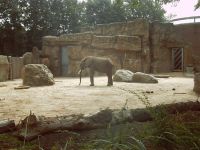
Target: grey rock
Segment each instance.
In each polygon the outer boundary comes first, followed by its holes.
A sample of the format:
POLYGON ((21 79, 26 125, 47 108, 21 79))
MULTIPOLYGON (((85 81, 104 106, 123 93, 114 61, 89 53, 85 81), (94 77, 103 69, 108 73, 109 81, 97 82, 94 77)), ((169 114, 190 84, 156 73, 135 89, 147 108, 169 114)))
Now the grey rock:
POLYGON ((23 85, 32 86, 40 86, 51 85, 55 84, 55 82, 53 76, 53 75, 46 65, 40 64, 28 64, 27 66, 26 64, 23 70, 22 76, 23 80, 23 85))
POLYGON ((121 109, 123 110, 117 111, 113 111, 112 115, 112 119, 111 124, 117 124, 129 121, 131 122, 131 120, 133 120, 132 114, 131 110, 121 109))
POLYGON ((158 81, 154 76, 140 72, 136 72, 133 76, 132 78, 132 82, 145 83, 158 83, 158 81))
POLYGON ((121 70, 117 70, 113 77, 113 81, 122 82, 132 82, 132 78, 134 74, 134 73, 128 70, 119 69, 121 70))

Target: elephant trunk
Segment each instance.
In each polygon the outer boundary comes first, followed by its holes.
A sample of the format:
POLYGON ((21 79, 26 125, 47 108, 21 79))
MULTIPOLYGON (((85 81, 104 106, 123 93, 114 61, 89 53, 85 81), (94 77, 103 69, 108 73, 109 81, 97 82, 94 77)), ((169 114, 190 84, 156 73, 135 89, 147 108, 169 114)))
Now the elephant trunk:
POLYGON ((83 69, 79 70, 78 75, 79 73, 80 78, 80 82, 79 85, 81 85, 81 80, 82 70, 83 69))

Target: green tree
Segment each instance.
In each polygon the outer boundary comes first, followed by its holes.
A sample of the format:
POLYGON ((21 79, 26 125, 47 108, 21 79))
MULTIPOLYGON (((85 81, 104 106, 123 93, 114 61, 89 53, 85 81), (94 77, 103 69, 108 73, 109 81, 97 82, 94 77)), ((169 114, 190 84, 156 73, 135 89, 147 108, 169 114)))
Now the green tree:
POLYGON ((96 0, 88 0, 86 4, 86 21, 89 25, 102 24, 106 23, 115 22, 129 21, 138 18, 143 18, 152 21, 156 20, 161 21, 165 20, 164 16, 165 12, 163 8, 162 7, 162 2, 155 0, 156 1, 150 0, 113 0, 115 1, 107 0, 100 0, 102 1, 96 0))
POLYGON ((86 4, 86 21, 89 25, 102 24, 109 23, 111 19, 111 16, 112 18, 110 11, 111 13, 111 0, 88 0, 86 4))
POLYGON ((122 22, 127 20, 127 18, 126 5, 124 4, 124 0, 114 0, 112 4, 111 8, 110 12, 111 10, 111 17, 110 21, 113 22, 122 22))
POLYGON ((27 34, 27 47, 29 52, 31 50, 33 46, 36 46, 41 47, 41 38, 46 35, 47 35, 50 27, 50 24, 48 20, 49 16, 50 9, 50 5, 49 1, 45 0, 27 0, 28 6, 25 11, 25 15, 24 24, 26 28, 27 34))
POLYGON ((26 49, 26 35, 25 30, 23 25, 24 13, 26 6, 25 0, 2 0, 0 3, 0 35, 1 33, 0 42, 0 53, 3 54, 8 55, 12 55, 16 56, 22 54, 26 49))
POLYGON ((80 27, 80 19, 79 15, 81 10, 79 8, 79 3, 75 0, 28 0, 29 7, 27 8, 26 21, 27 32, 29 47, 30 48, 34 46, 41 46, 41 38, 46 35, 50 35, 57 36, 61 34, 78 32, 80 27))
POLYGON ((127 0, 126 3, 127 18, 128 20, 132 20, 138 18, 142 18, 146 19, 150 21, 164 21, 165 19, 165 15, 164 17, 165 11, 162 7, 162 6, 159 2, 150 0, 127 0))
POLYGON ((64 29, 62 33, 72 33, 79 32, 80 30, 82 10, 83 8, 77 0, 64 0, 64 8, 63 15, 64 15, 66 19, 64 21, 63 19, 62 25, 65 26, 65 31, 64 29))
POLYGON ((200 8, 200 0, 199 0, 195 6, 195 10, 200 8))

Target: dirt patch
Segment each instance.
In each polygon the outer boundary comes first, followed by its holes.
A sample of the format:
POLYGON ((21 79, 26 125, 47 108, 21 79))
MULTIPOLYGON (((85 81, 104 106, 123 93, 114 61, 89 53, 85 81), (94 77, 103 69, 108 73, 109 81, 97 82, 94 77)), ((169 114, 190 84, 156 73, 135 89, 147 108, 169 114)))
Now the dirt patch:
POLYGON ((121 88, 128 90, 132 90, 142 96, 145 94, 151 104, 154 105, 178 102, 195 101, 197 98, 195 94, 192 90, 194 85, 193 78, 176 77, 164 78, 166 79, 160 78, 158 84, 125 83, 121 82, 115 82, 113 87, 106 87, 107 77, 95 77, 95 86, 90 88, 89 83, 89 78, 87 77, 82 79, 82 85, 78 87, 79 79, 77 78, 55 78, 55 85, 51 86, 38 87, 34 87, 27 89, 15 90, 14 88, 22 84, 22 80, 17 80, 5 82, 1 83, 6 86, 1 87, 0 94, 0 99, 4 99, 0 103, 0 119, 13 119, 17 122, 22 119, 29 114, 30 110, 38 116, 42 115, 49 117, 76 114, 92 114, 96 112, 100 109, 104 109, 109 107, 111 109, 120 109, 127 101, 128 108, 141 108, 146 107, 136 95, 135 95, 120 89, 121 88), (145 93, 147 91, 153 91, 152 93, 145 93), (185 93, 183 94, 174 94, 176 93, 185 93))

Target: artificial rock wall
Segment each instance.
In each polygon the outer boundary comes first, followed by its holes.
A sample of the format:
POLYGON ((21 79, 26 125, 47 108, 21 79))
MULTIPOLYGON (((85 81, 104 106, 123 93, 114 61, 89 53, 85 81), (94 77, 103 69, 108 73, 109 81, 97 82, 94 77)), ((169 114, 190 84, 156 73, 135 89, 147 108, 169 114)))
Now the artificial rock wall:
POLYGON ((145 20, 140 20, 140 19, 133 22, 119 23, 115 23, 103 25, 97 25, 93 30, 86 32, 73 34, 63 35, 56 37, 48 36, 43 38, 43 53, 49 57, 50 63, 50 68, 54 75, 60 76, 62 71, 60 66, 62 62, 61 57, 61 51, 62 47, 67 47, 68 51, 68 56, 69 61, 68 68, 68 76, 76 76, 79 69, 80 60, 86 56, 94 56, 109 57, 113 62, 115 66, 115 70, 124 67, 122 68, 128 69, 135 72, 135 71, 150 72, 150 61, 149 38, 149 23, 145 20))
POLYGON ((68 76, 76 76, 79 69, 79 64, 81 59, 88 55, 107 57, 111 58, 115 66, 115 70, 121 68, 128 69, 134 72, 138 71, 148 73, 158 73, 169 72, 173 71, 172 56, 172 48, 177 47, 184 48, 184 63, 185 67, 191 63, 191 57, 192 47, 193 43, 189 40, 183 36, 182 30, 178 30, 178 26, 176 26, 170 23, 164 23, 156 22, 150 23, 143 19, 138 19, 130 22, 114 23, 109 24, 97 25, 91 28, 84 29, 84 32, 73 34, 62 35, 58 37, 47 36, 43 38, 43 52, 49 57, 50 63, 50 68, 54 75, 58 76, 62 75, 62 71, 61 66, 62 62, 61 57, 61 51, 62 47, 67 47, 68 51, 68 58, 69 62, 68 67, 68 76))
POLYGON ((21 57, 13 57, 9 56, 8 59, 10 66, 9 71, 10 69, 9 78, 12 79, 16 79, 21 78, 21 73, 23 66, 24 68, 23 62, 23 58, 21 57))
POLYGON ((190 43, 182 37, 175 27, 172 23, 165 23, 155 22, 151 24, 150 31, 150 37, 151 61, 151 72, 154 73, 158 73, 169 72, 173 71, 172 60, 172 48, 179 47, 180 47, 184 48, 185 57, 188 50, 188 47, 190 47, 190 43))
POLYGON ((7 56, 0 55, 0 82, 8 80, 9 76, 9 63, 7 57, 7 56))

